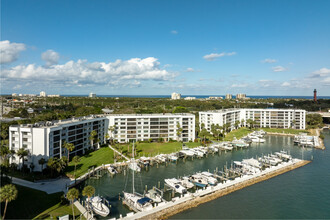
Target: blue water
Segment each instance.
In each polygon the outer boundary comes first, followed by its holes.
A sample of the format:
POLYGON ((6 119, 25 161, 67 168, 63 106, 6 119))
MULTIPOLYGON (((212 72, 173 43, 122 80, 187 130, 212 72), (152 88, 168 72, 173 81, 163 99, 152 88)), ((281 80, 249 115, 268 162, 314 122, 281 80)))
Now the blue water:
POLYGON ((330 219, 330 133, 326 132, 325 144, 328 150, 312 150, 311 154, 314 158, 313 162, 305 166, 260 183, 251 186, 235 192, 208 203, 203 204, 197 207, 178 214, 172 217, 172 219, 203 219, 207 218, 212 219, 216 218, 227 219, 330 219))
MULTIPOLYGON (((282 218, 280 219, 294 218, 298 219, 305 218, 330 218, 330 150, 317 150, 303 148, 293 145, 293 137, 273 136, 265 136, 266 142, 262 144, 254 144, 248 149, 224 153, 220 155, 211 155, 207 158, 181 161, 177 164, 171 163, 166 166, 152 167, 147 171, 143 171, 137 175, 135 179, 137 192, 142 192, 146 184, 149 189, 153 186, 157 186, 159 181, 162 189, 164 178, 176 177, 191 174, 198 171, 208 170, 212 172, 217 168, 221 169, 226 164, 229 166, 232 161, 278 151, 283 149, 291 152, 294 157, 308 159, 314 158, 313 162, 303 167, 246 188, 184 212, 172 217, 174 219, 183 219, 228 218, 232 219, 253 218, 282 218)), ((96 194, 101 195, 108 199, 112 205, 111 210, 111 217, 119 217, 119 214, 125 214, 130 212, 118 199, 120 193, 124 190, 130 191, 132 186, 130 175, 119 174, 112 178, 106 173, 101 179, 90 179, 83 183, 93 185, 96 189, 96 194)), ((328 148, 330 148, 330 135, 328 131, 325 142, 328 148)))

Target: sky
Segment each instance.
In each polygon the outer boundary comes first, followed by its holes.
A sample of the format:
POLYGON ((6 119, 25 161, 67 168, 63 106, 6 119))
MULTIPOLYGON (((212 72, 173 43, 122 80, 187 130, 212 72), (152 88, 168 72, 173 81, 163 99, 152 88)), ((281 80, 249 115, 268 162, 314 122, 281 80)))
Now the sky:
POLYGON ((313 94, 313 90, 317 89, 320 96, 330 96, 330 0, 230 0, 225 1, 213 0, 87 0, 1 0, 1 39, 0 43, 1 87, 1 94, 21 93, 34 94, 44 91, 48 94, 64 94, 83 95, 92 92, 101 95, 170 95, 173 91, 186 95, 218 95, 244 93, 251 95, 271 95, 304 96, 313 94))

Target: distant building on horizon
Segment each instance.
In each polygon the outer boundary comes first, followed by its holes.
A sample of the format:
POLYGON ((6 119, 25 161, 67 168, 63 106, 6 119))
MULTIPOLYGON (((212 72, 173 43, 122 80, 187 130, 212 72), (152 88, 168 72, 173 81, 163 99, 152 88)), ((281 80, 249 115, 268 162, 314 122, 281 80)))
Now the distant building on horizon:
POLYGON ((41 91, 40 93, 40 97, 46 97, 47 96, 46 93, 47 92, 41 91))
POLYGON ((226 94, 225 99, 232 99, 232 94, 226 94))
POLYGON ((89 98, 95 98, 96 96, 96 94, 91 92, 89 95, 89 98))
POLYGON ((185 97, 184 100, 195 100, 197 98, 195 97, 185 97))
POLYGON ((246 94, 241 93, 236 95, 236 99, 246 99, 246 94))
POLYGON ((178 93, 173 92, 171 95, 171 99, 174 100, 176 100, 181 99, 181 95, 182 94, 178 93))

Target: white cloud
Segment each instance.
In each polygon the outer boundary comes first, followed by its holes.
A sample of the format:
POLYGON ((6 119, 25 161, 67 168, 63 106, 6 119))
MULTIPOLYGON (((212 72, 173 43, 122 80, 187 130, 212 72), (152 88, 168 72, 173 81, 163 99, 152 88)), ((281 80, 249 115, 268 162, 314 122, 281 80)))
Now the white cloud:
POLYGON ((176 30, 171 30, 171 34, 175 34, 174 35, 178 34, 178 31, 176 30))
POLYGON ((243 84, 234 84, 230 86, 233 88, 244 88, 250 86, 246 83, 241 83, 243 84))
POLYGON ((263 63, 274 63, 278 61, 275 59, 265 58, 267 59, 260 61, 263 63))
POLYGON ((214 53, 208 54, 202 57, 206 60, 211 61, 212 61, 216 59, 217 58, 225 56, 231 56, 236 54, 236 52, 231 52, 229 53, 223 52, 221 53, 214 53))
POLYGON ((34 64, 24 65, 19 65, 3 71, 3 76, 5 79, 19 81, 31 81, 35 83, 48 81, 48 82, 52 83, 76 85, 91 85, 95 84, 115 86, 121 87, 120 86, 129 84, 137 86, 140 85, 140 80, 150 80, 159 81, 172 80, 176 75, 167 71, 167 70, 160 68, 160 64, 156 58, 152 57, 149 57, 144 59, 134 58, 125 61, 119 60, 111 63, 97 62, 90 63, 86 60, 70 61, 64 64, 53 65, 48 67, 38 66, 34 64))
POLYGON ((281 66, 274 66, 276 67, 272 67, 272 70, 275 72, 282 72, 287 70, 285 67, 281 66))
POLYGON ((58 63, 60 57, 58 53, 52 50, 49 50, 45 51, 45 52, 41 54, 41 59, 45 61, 46 61, 46 66, 50 66, 58 63))
POLYGON ((195 70, 194 69, 189 67, 189 68, 186 69, 186 72, 195 72, 195 70))
POLYGON ((312 73, 312 77, 324 77, 328 75, 330 75, 330 69, 326 68, 322 68, 319 70, 315 71, 312 73))
POLYGON ((292 84, 288 82, 283 82, 281 85, 281 86, 286 87, 290 86, 292 84))
POLYGON ((25 50, 26 48, 25 44, 19 43, 11 43, 10 41, 6 40, 4 41, 0 41, 0 64, 4 64, 13 62, 17 60, 20 52, 25 50))

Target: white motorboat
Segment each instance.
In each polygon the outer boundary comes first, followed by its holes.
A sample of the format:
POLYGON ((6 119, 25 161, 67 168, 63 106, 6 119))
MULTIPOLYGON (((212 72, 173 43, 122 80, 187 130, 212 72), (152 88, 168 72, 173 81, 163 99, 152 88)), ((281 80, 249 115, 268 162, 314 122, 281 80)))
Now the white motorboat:
POLYGON ((174 162, 178 160, 178 158, 175 154, 171 154, 171 156, 170 154, 168 158, 169 160, 174 162))
POLYGON ((110 174, 113 175, 117 173, 118 173, 118 172, 115 167, 111 166, 110 166, 107 168, 110 174))
POLYGON ((192 157, 196 154, 188 148, 187 147, 183 147, 183 148, 180 152, 186 156, 192 157))
POLYGON ((195 153, 193 154, 199 157, 203 157, 204 156, 203 152, 202 152, 197 149, 192 149, 194 148, 190 149, 190 150, 195 153))
POLYGON ((202 187, 203 187, 203 188, 207 186, 208 183, 207 180, 200 175, 194 174, 195 175, 191 175, 189 178, 189 180, 197 186, 202 187))
POLYGON ((166 184, 175 190, 175 192, 182 194, 188 191, 187 190, 187 189, 181 185, 181 182, 175 178, 170 178, 172 179, 166 179, 164 180, 166 184))
POLYGON ((249 138, 253 141, 251 142, 258 143, 264 143, 265 141, 265 139, 257 137, 258 136, 249 136, 249 138))
POLYGON ((163 163, 167 162, 166 161, 166 156, 162 154, 155 156, 155 159, 160 162, 163 163))
POLYGON ((251 158, 249 159, 244 159, 243 158, 242 163, 245 164, 258 168, 261 168, 261 164, 260 163, 257 159, 251 158))
POLYGON ((207 179, 208 184, 212 185, 216 185, 218 182, 218 180, 212 176, 214 175, 208 172, 204 171, 205 172, 201 172, 200 175, 201 175, 207 179))
POLYGON ((152 189, 148 191, 145 195, 147 197, 153 200, 153 202, 159 203, 162 202, 163 198, 162 200, 162 197, 156 190, 152 189))
POLYGON ((145 157, 143 156, 139 158, 139 163, 143 165, 144 166, 148 166, 150 163, 150 158, 149 157, 145 157))
POLYGON ((88 204, 90 205, 94 213, 95 213, 103 217, 105 217, 109 215, 110 213, 110 209, 103 203, 102 198, 98 196, 93 196, 95 197, 91 197, 91 200, 87 199, 88 204))
POLYGON ((131 170, 138 172, 142 171, 141 170, 141 169, 137 162, 134 161, 136 160, 131 160, 131 161, 128 166, 131 170))
POLYGON ((194 187, 196 185, 194 184, 193 183, 189 181, 189 177, 182 177, 182 179, 180 181, 182 186, 188 189, 190 189, 194 187))

